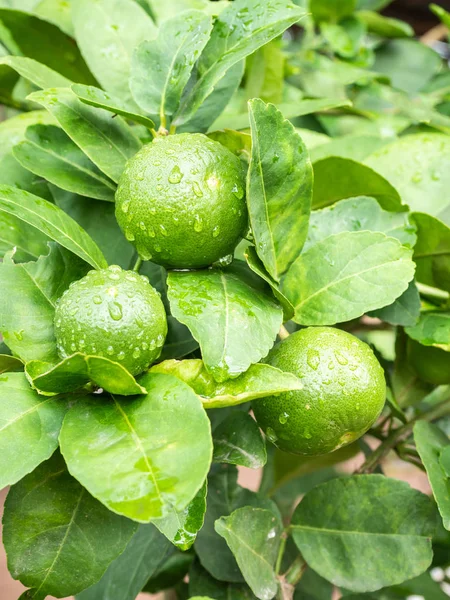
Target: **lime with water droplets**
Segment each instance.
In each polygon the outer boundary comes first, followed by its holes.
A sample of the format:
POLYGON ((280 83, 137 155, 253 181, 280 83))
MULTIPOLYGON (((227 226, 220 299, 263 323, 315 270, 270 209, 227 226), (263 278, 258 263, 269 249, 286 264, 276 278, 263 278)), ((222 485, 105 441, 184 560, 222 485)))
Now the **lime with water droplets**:
POLYGON ((60 299, 55 312, 55 331, 58 349, 61 358, 66 358, 76 352, 105 357, 120 363, 134 375, 141 373, 159 357, 167 332, 167 324, 165 310, 159 295, 149 283, 147 278, 131 271, 125 271, 116 265, 106 269, 90 271, 84 278, 73 283, 60 299))
POLYGON ((243 169, 239 159, 222 145, 202 134, 181 134, 159 138, 142 148, 134 157, 129 160, 119 183, 116 195, 116 218, 127 239, 134 245, 142 258, 170 268, 199 268, 211 265, 226 255, 232 254, 241 237, 247 232, 248 216, 245 199, 245 182, 243 169))
POLYGON ((314 456, 331 452, 358 439, 371 427, 378 417, 385 403, 386 387, 383 370, 369 346, 350 334, 334 328, 318 327, 304 329, 293 334, 274 348, 265 362, 283 371, 292 373, 301 378, 304 388, 300 391, 289 392, 255 401, 253 407, 256 420, 271 441, 282 450, 293 453, 314 456))

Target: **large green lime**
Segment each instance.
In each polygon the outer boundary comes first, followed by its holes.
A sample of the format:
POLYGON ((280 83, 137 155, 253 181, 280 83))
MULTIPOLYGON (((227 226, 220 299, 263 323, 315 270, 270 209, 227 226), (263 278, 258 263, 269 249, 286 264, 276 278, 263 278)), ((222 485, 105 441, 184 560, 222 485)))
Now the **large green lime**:
POLYGON ((55 315, 55 330, 59 354, 63 359, 77 352, 104 357, 120 363, 134 375, 143 371, 159 357, 167 332, 167 324, 165 310, 159 295, 150 285, 147 278, 130 271, 123 271, 119 266, 112 266, 107 269, 89 272, 84 278, 71 284, 58 303, 55 315))
POLYGON ((442 349, 431 346, 425 346, 414 340, 408 338, 407 349, 407 358, 416 373, 421 380, 436 385, 445 385, 450 384, 450 353, 442 349))
POLYGON ((133 243, 143 259, 152 261, 170 268, 199 268, 207 266, 232 253, 240 238, 246 231, 248 220, 244 191, 245 185, 243 169, 239 159, 222 145, 201 134, 182 134, 159 138, 142 148, 128 163, 120 180, 116 196, 116 218, 128 240, 133 243))
POLYGON ((384 372, 369 346, 350 334, 334 328, 318 327, 304 329, 295 333, 274 348, 267 359, 269 364, 282 370, 297 375, 304 384, 303 390, 266 398, 253 402, 253 409, 257 421, 270 440, 283 451, 312 456, 331 452, 354 441, 364 434, 377 419, 385 403, 386 391, 384 372))

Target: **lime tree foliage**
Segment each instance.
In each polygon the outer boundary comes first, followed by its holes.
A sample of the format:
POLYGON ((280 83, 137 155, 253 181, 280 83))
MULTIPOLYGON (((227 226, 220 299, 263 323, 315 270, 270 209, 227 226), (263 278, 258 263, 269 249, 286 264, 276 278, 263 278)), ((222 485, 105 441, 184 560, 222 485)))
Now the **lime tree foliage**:
MULTIPOLYGON (((169 591, 178 598, 331 600, 337 589, 344 598, 389 600, 418 595, 430 600, 448 597, 431 575, 433 567, 450 567, 450 70, 434 50, 415 39, 409 26, 379 13, 389 0, 72 0, 1 0, 0 5, 0 97, 6 117, 0 124, 0 487, 10 486, 3 518, 3 537, 11 575, 26 587, 21 600, 74 596, 79 600, 133 600, 141 592, 169 591), (383 473, 389 454, 422 470, 429 481, 428 496, 383 473), (241 466, 263 472, 257 493, 237 483, 241 466)), ((450 16, 439 6, 430 8, 448 26, 450 16)))

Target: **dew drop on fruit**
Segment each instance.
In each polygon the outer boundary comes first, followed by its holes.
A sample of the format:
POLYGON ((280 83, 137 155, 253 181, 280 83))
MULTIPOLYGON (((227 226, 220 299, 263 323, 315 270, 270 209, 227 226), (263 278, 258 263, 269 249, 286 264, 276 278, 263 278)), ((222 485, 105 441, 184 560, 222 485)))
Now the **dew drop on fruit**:
POLYGON ((279 439, 278 438, 274 430, 270 427, 268 427, 266 431, 266 435, 270 442, 271 441, 273 443, 277 443, 275 442, 279 439))
POLYGON ((219 236, 220 232, 220 228, 221 227, 218 226, 214 227, 212 234, 213 236, 213 238, 217 238, 219 236))
POLYGON ((159 334, 156 341, 156 345, 158 348, 163 346, 165 340, 163 335, 159 334))
POLYGON ((155 251, 159 253, 160 251, 161 253, 162 249, 160 245, 159 244, 155 244, 154 249, 155 251))
POLYGON ((194 181, 192 185, 195 195, 200 198, 203 197, 203 193, 198 182, 196 182, 194 181))
POLYGON ((143 342, 142 345, 142 350, 145 351, 149 348, 147 347, 149 347, 147 342, 143 342))
POLYGON ((128 230, 125 231, 125 236, 128 241, 134 241, 135 239, 135 237, 132 231, 128 230))
POLYGON ((133 352, 133 358, 138 359, 140 357, 141 353, 140 349, 137 347, 136 346, 133 352))
POLYGON ((280 424, 286 424, 289 417, 289 414, 285 412, 284 412, 279 415, 279 420, 280 424))
POLYGON ((147 232, 149 237, 154 238, 156 234, 154 228, 150 225, 148 228, 147 232))
POLYGON ((102 297, 98 295, 97 295, 93 297, 93 300, 94 304, 98 305, 102 303, 102 297))
POLYGON ((142 220, 139 224, 140 229, 145 232, 147 228, 144 222, 142 220))
POLYGON ((203 230, 203 223, 202 219, 199 215, 195 215, 194 220, 194 230, 199 233, 203 230))
POLYGON ((80 349, 85 348, 83 347, 87 344, 86 343, 85 339, 81 339, 78 341, 78 345, 80 349))
POLYGON ((314 370, 317 370, 319 366, 320 362, 320 355, 318 351, 314 349, 309 349, 307 353, 307 362, 310 367, 314 370))
POLYGON ((130 201, 127 201, 123 203, 121 208, 123 212, 124 213, 126 214, 128 212, 130 204, 130 201))
POLYGON ((335 367, 333 360, 332 362, 331 360, 328 364, 328 368, 329 370, 333 370, 335 367))
POLYGON ((75 352, 77 348, 76 349, 76 344, 74 343, 72 343, 70 347, 72 352, 75 352))
POLYGON ((156 186, 156 190, 158 191, 162 191, 163 187, 163 185, 159 184, 156 186))
POLYGON ((334 353, 339 364, 343 366, 347 365, 348 364, 348 360, 339 350, 335 350, 334 353))
POLYGON ((107 347, 106 352, 109 356, 113 355, 114 353, 114 347, 111 345, 107 347))
POLYGON ((125 353, 122 351, 120 351, 117 356, 117 358, 120 362, 121 361, 125 359, 125 353))
POLYGON ((113 301, 108 304, 108 306, 109 314, 113 320, 117 321, 121 320, 123 315, 122 310, 122 305, 117 302, 113 301))
POLYGON ((167 230, 163 224, 160 224, 159 227, 162 235, 166 237, 168 236, 168 234, 167 230))
POLYGON ((183 178, 183 174, 180 169, 178 165, 175 165, 172 170, 170 174, 168 179, 169 183, 174 184, 179 184, 183 178))

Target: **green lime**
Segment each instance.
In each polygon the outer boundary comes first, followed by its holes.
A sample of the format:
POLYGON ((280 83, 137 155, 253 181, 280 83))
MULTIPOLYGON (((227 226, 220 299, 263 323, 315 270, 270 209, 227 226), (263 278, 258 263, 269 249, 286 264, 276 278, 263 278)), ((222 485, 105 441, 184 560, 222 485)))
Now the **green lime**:
POLYGON ((201 134, 190 134, 186 133, 159 138, 144 147, 129 161, 120 179, 116 197, 116 218, 127 239, 134 244, 141 257, 169 268, 199 268, 208 266, 227 255, 232 254, 241 237, 246 233, 248 218, 244 192, 245 186, 244 173, 240 160, 221 144, 201 134))
POLYGON ((65 358, 77 352, 104 357, 120 363, 134 375, 141 373, 159 357, 167 332, 167 324, 165 310, 159 295, 149 283, 147 278, 130 271, 125 271, 116 265, 106 269, 90 271, 85 277, 71 284, 59 301, 55 314, 55 328, 58 351, 61 357, 65 358))
POLYGON ((358 439, 371 427, 381 413, 386 397, 386 386, 383 370, 369 346, 350 334, 334 328, 319 327, 303 329, 293 334, 274 348, 267 358, 267 363, 284 371, 292 373, 300 377, 304 387, 301 391, 285 393, 255 401, 253 407, 256 420, 271 441, 282 450, 298 454, 314 456, 331 452, 358 439))
POLYGON ((450 353, 442 349, 432 346, 425 346, 414 340, 408 338, 407 347, 407 359, 418 376, 421 380, 436 385, 443 385, 450 384, 450 353))

